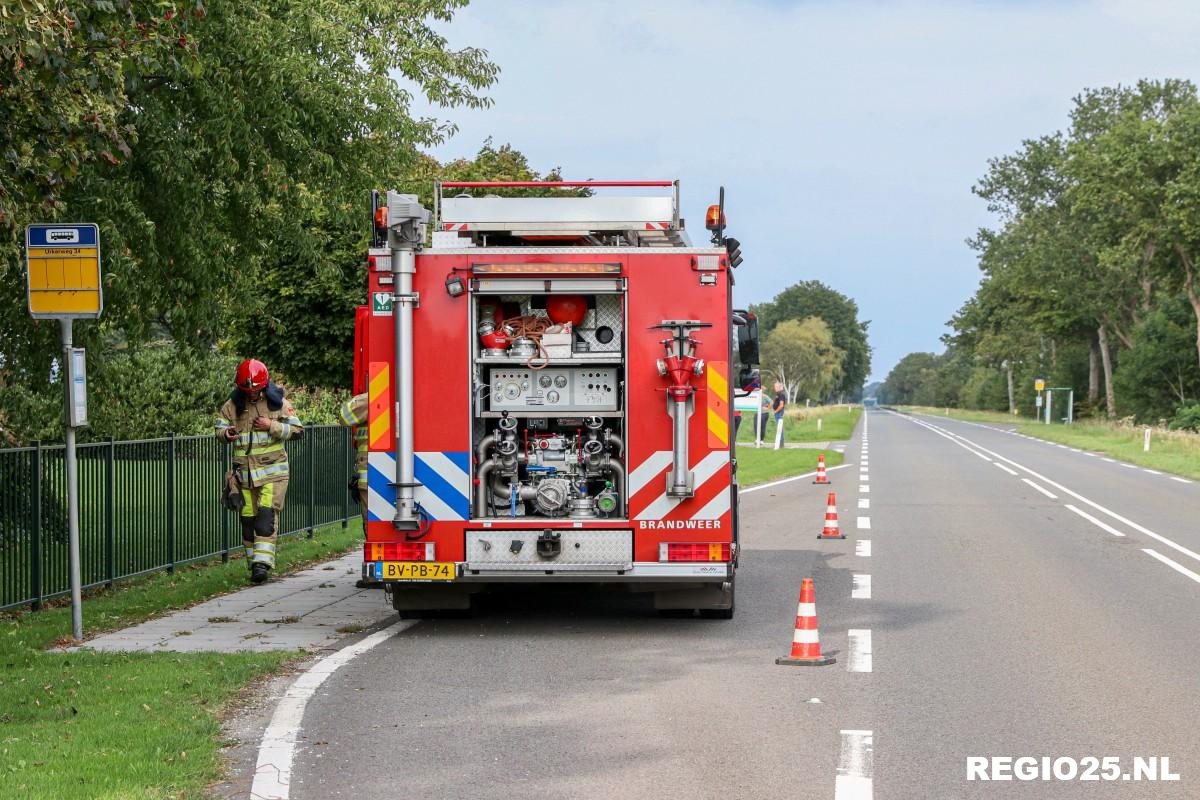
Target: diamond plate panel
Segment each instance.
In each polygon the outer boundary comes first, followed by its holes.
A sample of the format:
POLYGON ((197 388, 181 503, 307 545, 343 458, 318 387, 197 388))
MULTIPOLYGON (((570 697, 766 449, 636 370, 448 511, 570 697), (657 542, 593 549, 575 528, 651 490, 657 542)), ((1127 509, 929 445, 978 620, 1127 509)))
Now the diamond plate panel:
POLYGON ((621 342, 623 329, 622 318, 622 299, 620 295, 596 295, 596 309, 590 310, 584 321, 585 328, 580 329, 579 334, 589 344, 591 352, 619 352, 621 348, 621 342), (595 337, 595 328, 606 326, 612 329, 614 333, 612 340, 606 344, 600 343, 595 337))
POLYGON ((515 569, 523 571, 541 569, 628 569, 632 564, 632 530, 558 529, 561 533, 562 548, 560 555, 546 560, 537 554, 536 545, 540 530, 482 531, 465 531, 467 570, 515 569), (518 553, 511 552, 515 540, 522 543, 518 553))

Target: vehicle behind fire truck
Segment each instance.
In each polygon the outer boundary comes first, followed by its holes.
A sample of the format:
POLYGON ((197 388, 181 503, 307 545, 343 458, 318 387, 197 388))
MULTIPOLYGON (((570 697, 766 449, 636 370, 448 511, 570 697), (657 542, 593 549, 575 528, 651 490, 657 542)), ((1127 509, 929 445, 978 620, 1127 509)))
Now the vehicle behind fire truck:
POLYGON ((363 580, 383 583, 395 609, 406 611, 468 609, 479 591, 501 583, 617 583, 652 594, 658 609, 699 609, 705 616, 732 617, 738 544, 732 405, 736 345, 743 368, 757 361, 757 333, 752 316, 732 310, 732 269, 741 260, 736 240, 724 238, 723 206, 710 208, 711 247, 691 247, 679 213, 679 182, 503 183, 447 182, 435 185, 432 215, 412 195, 374 196, 375 243, 368 253, 369 303, 356 317, 355 382, 370 394, 368 508, 363 580), (532 186, 552 196, 495 197, 493 191, 532 186), (567 195, 562 188, 591 189, 591 196, 567 195), (624 194, 594 194, 617 186, 624 194))

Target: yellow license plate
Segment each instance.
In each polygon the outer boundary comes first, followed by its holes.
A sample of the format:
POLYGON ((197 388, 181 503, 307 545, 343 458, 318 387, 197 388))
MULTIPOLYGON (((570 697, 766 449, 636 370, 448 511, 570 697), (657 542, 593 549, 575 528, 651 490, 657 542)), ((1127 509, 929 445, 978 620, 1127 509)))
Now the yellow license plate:
POLYGON ((456 576, 456 564, 452 562, 382 562, 381 579, 386 580, 432 581, 442 580, 447 581, 454 580, 456 576))

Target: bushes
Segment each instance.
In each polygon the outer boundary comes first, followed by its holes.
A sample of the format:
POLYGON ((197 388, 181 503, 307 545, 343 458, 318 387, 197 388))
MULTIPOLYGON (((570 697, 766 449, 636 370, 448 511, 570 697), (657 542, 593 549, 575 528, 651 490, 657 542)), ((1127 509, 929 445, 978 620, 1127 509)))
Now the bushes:
MULTIPOLYGON (((211 432, 216 412, 229 395, 236 366, 242 355, 185 347, 175 343, 164 343, 109 355, 88 352, 89 426, 80 430, 80 441, 153 438, 174 432, 183 436, 211 432)), ((22 444, 38 438, 48 442, 61 441, 63 428, 63 387, 57 377, 42 388, 34 389, 18 384, 0 387, 0 428, 4 436, 4 445, 22 444)), ((304 421, 316 424, 335 423, 338 407, 349 392, 302 388, 288 389, 288 396, 304 421)), ((286 387, 286 377, 273 372, 273 378, 286 387)))

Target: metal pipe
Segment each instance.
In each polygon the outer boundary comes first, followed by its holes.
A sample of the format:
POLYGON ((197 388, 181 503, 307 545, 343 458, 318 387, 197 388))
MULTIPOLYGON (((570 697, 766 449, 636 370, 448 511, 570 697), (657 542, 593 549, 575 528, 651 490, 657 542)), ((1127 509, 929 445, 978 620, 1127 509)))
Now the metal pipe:
POLYGON ((495 433, 491 433, 482 438, 476 448, 477 463, 483 463, 488 457, 488 451, 496 442, 497 438, 495 433))
POLYGON ((397 449, 395 482, 397 486, 396 514, 393 522, 397 528, 414 528, 418 525, 414 496, 413 391, 413 362, 412 341, 414 297, 412 293, 415 268, 415 253, 412 245, 406 242, 404 247, 392 246, 393 303, 395 368, 395 412, 397 436, 397 449))
POLYGON ((486 516, 488 501, 487 493, 489 488, 488 479, 490 473, 497 464, 496 459, 490 459, 481 463, 477 469, 476 480, 477 484, 476 489, 476 516, 481 517, 486 516))
POLYGON ((668 495, 680 497, 691 497, 689 462, 687 400, 676 400, 674 403, 672 448, 673 462, 671 477, 671 484, 668 491, 668 495))
POLYGON ((609 457, 606 462, 603 468, 611 475, 616 493, 623 509, 626 500, 625 495, 624 464, 620 459, 613 457, 609 457))

